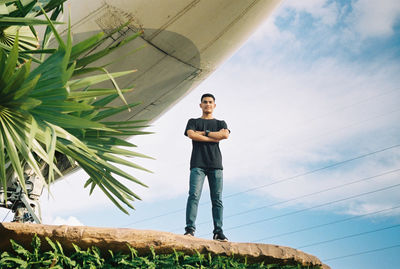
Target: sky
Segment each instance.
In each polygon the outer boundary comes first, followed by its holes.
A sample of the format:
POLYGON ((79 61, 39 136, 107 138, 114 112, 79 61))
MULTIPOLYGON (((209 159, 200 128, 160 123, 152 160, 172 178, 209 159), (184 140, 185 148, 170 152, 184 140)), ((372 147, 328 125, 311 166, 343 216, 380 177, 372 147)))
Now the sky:
MULTIPOLYGON (((224 232, 230 241, 266 243, 293 247, 314 255, 333 268, 397 268, 400 261, 400 25, 400 2, 395 0, 372 1, 368 0, 289 0, 283 2, 272 15, 231 58, 224 63, 206 80, 148 128, 152 135, 133 137, 130 141, 138 145, 138 151, 156 158, 156 160, 134 159, 137 163, 151 170, 154 174, 133 170, 128 170, 150 187, 127 184, 143 199, 134 203, 136 209, 128 216, 121 212, 100 192, 96 191, 88 198, 88 190, 82 188, 87 176, 80 170, 51 187, 52 198, 45 193, 42 198, 43 221, 47 224, 62 224, 158 230, 183 234, 185 224, 184 211, 187 197, 191 143, 183 134, 187 119, 201 117, 200 98, 203 93, 212 92, 216 98, 215 117, 226 121, 231 132, 229 139, 220 143, 224 167, 224 232)), ((211 238, 212 226, 208 186, 205 182, 198 215, 196 237, 211 238)), ((12 215, 0 210, 0 219, 10 220, 12 215)))

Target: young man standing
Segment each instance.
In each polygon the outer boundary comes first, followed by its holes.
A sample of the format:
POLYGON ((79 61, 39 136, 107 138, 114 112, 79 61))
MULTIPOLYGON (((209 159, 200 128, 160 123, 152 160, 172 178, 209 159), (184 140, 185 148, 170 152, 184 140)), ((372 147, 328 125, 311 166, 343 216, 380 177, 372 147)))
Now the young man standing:
POLYGON ((186 220, 185 235, 194 236, 195 228, 195 224, 198 208, 199 201, 201 194, 205 176, 207 176, 209 184, 212 204, 212 213, 214 226, 213 235, 213 240, 228 241, 224 234, 222 229, 223 215, 222 192, 223 185, 222 158, 218 142, 229 137, 230 132, 225 121, 213 118, 213 112, 216 106, 215 101, 215 97, 211 94, 204 94, 201 98, 200 107, 202 111, 202 118, 190 119, 187 124, 185 131, 185 135, 191 139, 193 147, 191 156, 190 167, 190 184, 189 193, 186 210, 186 220))

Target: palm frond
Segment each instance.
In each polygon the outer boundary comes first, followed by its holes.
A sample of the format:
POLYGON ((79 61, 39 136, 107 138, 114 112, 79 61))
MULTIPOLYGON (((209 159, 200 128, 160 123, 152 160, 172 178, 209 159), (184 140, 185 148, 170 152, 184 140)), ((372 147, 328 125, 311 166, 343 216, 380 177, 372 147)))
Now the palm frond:
MULTIPOLYGON (((60 153, 77 163, 90 177, 87 185, 91 185, 90 193, 97 185, 118 208, 127 213, 123 205, 133 208, 131 202, 140 198, 114 176, 118 176, 143 186, 147 186, 130 174, 115 165, 122 165, 145 171, 150 171, 122 157, 130 157, 151 158, 147 156, 121 147, 134 147, 136 146, 118 137, 149 133, 138 130, 143 127, 143 121, 119 122, 107 122, 103 119, 136 105, 127 103, 122 94, 132 89, 119 89, 116 78, 130 74, 135 71, 110 73, 102 67, 93 68, 102 71, 106 74, 86 76, 78 79, 71 79, 85 63, 91 63, 101 55, 95 52, 92 57, 83 54, 105 41, 104 34, 98 34, 72 46, 71 35, 68 31, 67 40, 63 41, 57 32, 52 21, 42 9, 50 30, 58 42, 58 48, 50 51, 50 56, 38 65, 35 69, 31 70, 30 60, 18 65, 20 42, 18 32, 7 54, 4 48, 0 47, 0 164, 0 186, 7 188, 7 174, 15 174, 20 184, 24 186, 23 166, 28 165, 46 184, 54 182, 56 174, 60 174, 57 164, 56 153, 60 153), (115 89, 92 88, 93 86, 105 80, 111 80, 115 89), (116 98, 121 98, 126 104, 120 107, 105 107, 116 98), (48 172, 44 175, 40 166, 44 163, 48 166, 48 172), (79 65, 75 63, 81 61, 79 65)), ((135 34, 119 44, 100 52, 103 56, 136 38, 139 34, 135 34)), ((36 22, 31 18, 25 18, 19 22, 36 22)), ((50 4, 64 1, 46 1, 50 4)))

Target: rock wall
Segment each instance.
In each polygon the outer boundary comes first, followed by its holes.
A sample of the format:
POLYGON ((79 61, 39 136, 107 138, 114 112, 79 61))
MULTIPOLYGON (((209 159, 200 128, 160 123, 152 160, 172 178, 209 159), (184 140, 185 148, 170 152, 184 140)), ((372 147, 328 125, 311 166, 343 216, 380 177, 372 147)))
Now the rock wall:
POLYGON ((9 240, 13 239, 25 247, 30 248, 31 239, 35 233, 41 238, 44 249, 49 248, 46 244, 44 237, 48 237, 54 241, 59 241, 66 252, 73 251, 72 242, 85 249, 91 246, 96 245, 104 254, 109 248, 116 252, 128 252, 127 244, 131 245, 141 254, 149 254, 151 245, 158 254, 165 253, 171 253, 173 249, 189 254, 193 254, 196 250, 202 253, 209 253, 228 256, 233 254, 237 257, 247 257, 249 262, 256 262, 275 263, 284 265, 288 264, 319 265, 326 269, 331 268, 323 264, 317 257, 289 247, 265 244, 222 242, 197 238, 165 232, 146 230, 141 230, 122 228, 104 228, 81 226, 63 226, 32 224, 10 223, 0 223, 0 250, 11 250, 11 246, 9 240))

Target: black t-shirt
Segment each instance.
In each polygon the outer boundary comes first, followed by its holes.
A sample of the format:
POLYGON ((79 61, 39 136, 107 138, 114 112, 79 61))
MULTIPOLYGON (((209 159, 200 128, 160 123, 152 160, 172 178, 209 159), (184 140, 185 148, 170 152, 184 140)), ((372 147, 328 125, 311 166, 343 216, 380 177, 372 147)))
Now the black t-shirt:
MULTIPOLYGON (((222 162, 222 157, 219 146, 219 142, 200 142, 192 140, 193 147, 191 157, 190 165, 190 169, 195 168, 204 168, 223 169, 222 162)), ((212 132, 216 132, 222 129, 228 129, 226 122, 222 120, 212 119, 204 119, 200 118, 194 119, 193 118, 188 121, 184 134, 187 136, 187 130, 204 131, 208 130, 212 132)))

